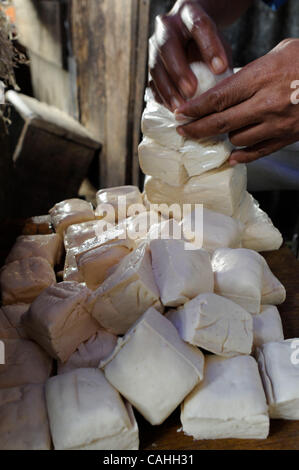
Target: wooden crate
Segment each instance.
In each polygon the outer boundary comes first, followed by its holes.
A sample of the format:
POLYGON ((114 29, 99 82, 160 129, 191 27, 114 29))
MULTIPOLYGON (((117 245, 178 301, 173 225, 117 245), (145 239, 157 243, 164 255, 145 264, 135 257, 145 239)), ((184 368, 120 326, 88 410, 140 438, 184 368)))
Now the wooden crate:
POLYGON ((87 173, 91 162, 95 155, 100 149, 100 143, 92 138, 83 126, 66 114, 53 107, 26 96, 9 90, 6 95, 7 100, 12 106, 12 120, 11 135, 12 151, 15 173, 16 190, 14 196, 17 203, 16 214, 22 217, 42 214, 47 212, 51 206, 60 200, 77 196, 80 185, 87 173))

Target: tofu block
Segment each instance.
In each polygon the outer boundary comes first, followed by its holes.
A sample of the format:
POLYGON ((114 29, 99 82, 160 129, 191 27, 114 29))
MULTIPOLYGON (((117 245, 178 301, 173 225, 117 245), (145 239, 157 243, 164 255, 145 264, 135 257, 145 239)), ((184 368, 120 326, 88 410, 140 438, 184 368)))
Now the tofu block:
POLYGON ((288 339, 288 340, 277 342, 270 342, 262 345, 257 351, 258 363, 269 407, 270 418, 278 419, 299 420, 299 362, 298 358, 299 354, 299 339, 288 339))
POLYGON ((264 268, 263 281, 262 294, 261 303, 264 305, 278 305, 284 302, 286 298, 286 290, 282 284, 272 272, 264 258, 261 257, 263 264, 264 268))
MULTIPOLYGON (((201 228, 203 233, 203 239, 202 248, 206 249, 209 253, 213 253, 216 249, 224 247, 237 248, 241 246, 241 239, 244 226, 241 222, 237 221, 231 217, 203 208, 203 219, 201 228)), ((196 212, 194 211, 184 217, 180 223, 183 230, 184 238, 191 243, 194 243, 196 236, 196 229, 195 218, 196 212)))
POLYGON ((19 303, 30 303, 46 288, 56 282, 55 274, 53 269, 45 259, 38 257, 33 257, 11 262, 3 267, 0 272, 0 282, 3 305, 9 305, 19 303))
POLYGON ((48 215, 36 216, 32 217, 26 220, 22 233, 24 234, 22 235, 42 235, 49 234, 53 233, 53 230, 51 220, 51 216, 47 214, 48 215))
POLYGON ((159 298, 159 292, 155 282, 151 264, 151 256, 147 244, 143 243, 135 250, 124 258, 118 265, 116 269, 101 285, 90 297, 89 307, 93 317, 97 320, 102 327, 112 333, 118 335, 124 334, 149 307, 155 307, 163 311, 159 298))
POLYGON ((40 384, 30 384, 22 386, 0 390, 0 446, 1 450, 51 450, 51 441, 44 392, 44 386, 40 384))
POLYGON ((113 351, 117 342, 117 336, 114 335, 104 330, 100 330, 86 342, 80 344, 76 350, 65 363, 58 361, 58 367, 57 365, 58 374, 66 373, 79 368, 97 368, 102 360, 109 356, 113 351))
POLYGON ((145 137, 139 145, 138 151, 140 167, 144 173, 158 178, 162 181, 172 186, 180 186, 188 180, 188 174, 183 164, 182 155, 180 152, 160 145, 151 139, 145 137))
POLYGON ((203 204, 205 208, 216 211, 229 216, 233 215, 246 188, 247 180, 246 165, 240 164, 233 167, 225 165, 218 169, 209 171, 201 175, 190 178, 187 183, 179 187, 174 187, 167 184, 160 179, 151 177, 148 178, 145 183, 145 191, 147 199, 150 204, 178 204, 182 207, 183 204, 203 204))
POLYGON ((138 450, 139 445, 138 428, 131 406, 125 404, 117 391, 109 384, 100 370, 91 368, 73 370, 68 373, 51 378, 46 385, 46 399, 51 431, 55 450, 138 450))
POLYGON ((98 236, 101 232, 102 227, 102 223, 98 220, 92 220, 78 224, 74 224, 68 227, 65 233, 64 242, 66 250, 74 248, 79 248, 82 244, 88 240, 93 239, 98 236))
POLYGON ((0 389, 16 387, 26 384, 43 383, 47 380, 51 373, 53 364, 51 358, 36 344, 31 341, 23 339, 0 339, 4 343, 5 357, 5 364, 0 365, 0 389))
POLYGON ((90 291, 85 285, 72 282, 62 282, 45 289, 37 299, 32 304, 29 310, 23 317, 23 324, 29 337, 36 341, 39 344, 54 358, 65 362, 82 342, 88 339, 100 328, 96 321, 92 318, 87 310, 87 302, 90 291))
POLYGON ((242 242, 243 247, 255 250, 259 252, 275 250, 279 249, 283 242, 282 236, 278 229, 276 229, 268 215, 260 208, 258 203, 251 195, 247 193, 248 195, 246 215, 247 215, 245 228, 243 233, 242 242))
POLYGON ((184 138, 177 133, 176 128, 178 124, 173 113, 153 99, 148 101, 142 116, 141 125, 142 131, 144 136, 153 140, 160 145, 177 151, 184 143, 184 138))
POLYGON ((26 313, 30 306, 29 304, 17 304, 4 306, 0 309, 0 340, 4 338, 9 339, 16 339, 21 338, 26 339, 27 335, 25 330, 21 323, 22 316, 26 313))
MULTIPOLYGON (((113 210, 113 220, 111 220, 110 211, 105 218, 108 222, 112 222, 116 223, 134 214, 127 213, 131 205, 139 205, 141 209, 143 203, 141 194, 137 186, 127 185, 128 186, 123 186, 108 188, 103 189, 97 192, 96 197, 99 210, 103 204, 110 205, 113 210)), ((97 213, 96 216, 102 218, 102 215, 97 213)))
POLYGON ((148 234, 154 225, 155 226, 165 219, 157 212, 153 210, 151 211, 147 211, 139 214, 135 216, 130 217, 126 219, 127 237, 130 239, 135 241, 137 245, 143 242, 147 239, 148 234))
POLYGON ((51 216, 52 223, 54 227, 56 232, 63 236, 64 233, 70 225, 79 223, 84 222, 95 219, 95 217, 92 205, 86 201, 79 199, 74 198, 63 201, 55 205, 49 212, 51 216))
MULTIPOLYGON (((199 142, 191 140, 187 140, 181 148, 180 151, 182 154, 182 161, 187 173, 189 177, 200 175, 208 171, 218 168, 228 160, 234 147, 233 146, 228 139, 220 140, 208 140, 204 142, 199 142)), ((158 177, 160 175, 152 175, 158 177)))
POLYGON ((126 256, 130 253, 135 246, 134 242, 123 240, 117 240, 110 243, 91 249, 90 250, 76 255, 76 261, 78 268, 79 274, 89 289, 94 290, 102 284, 107 277, 112 273, 112 269, 126 256))
POLYGON ((163 306, 178 306, 183 304, 197 295, 206 292, 213 292, 214 286, 214 281, 210 258, 209 254, 205 251, 200 249, 191 251, 185 249, 185 243, 181 240, 166 240, 159 239, 150 241, 150 246, 152 258, 152 267, 156 283, 159 289, 161 299, 163 306))
POLYGON ((253 339, 253 321, 252 316, 241 307, 228 299, 219 296, 213 293, 206 293, 199 295, 176 310, 171 310, 167 315, 168 320, 171 321, 178 331, 181 338, 191 344, 197 346, 221 356, 230 357, 236 356, 242 354, 251 354, 253 339))
POLYGON ((61 236, 55 233, 47 235, 37 235, 19 236, 8 256, 6 260, 6 264, 19 260, 34 257, 40 257, 46 260, 53 267, 61 261, 63 250, 63 244, 61 236))
POLYGON ((269 432, 269 420, 266 400, 256 362, 252 356, 239 356, 231 358, 223 358, 215 356, 205 356, 205 364, 204 379, 191 393, 182 404, 181 413, 181 419, 184 433, 191 436, 195 439, 224 439, 228 438, 249 439, 266 439, 269 432))
POLYGON ((284 337, 282 323, 278 310, 275 306, 270 305, 262 306, 260 314, 253 316, 253 329, 254 337, 253 341, 254 347, 260 347, 264 344, 270 342, 276 342, 283 341, 284 337))
POLYGON ((263 282, 263 275, 264 269, 263 262, 263 258, 254 251, 241 248, 236 249, 224 248, 215 250, 212 260, 212 267, 214 272, 215 288, 215 293, 227 298, 240 305, 248 312, 255 314, 260 313, 261 297, 263 282))
POLYGON ((104 370, 107 380, 153 425, 161 424, 203 378, 203 371, 204 357, 200 350, 183 342, 180 338, 174 326, 162 315, 151 307, 136 323, 118 343, 112 355, 100 365, 104 370))

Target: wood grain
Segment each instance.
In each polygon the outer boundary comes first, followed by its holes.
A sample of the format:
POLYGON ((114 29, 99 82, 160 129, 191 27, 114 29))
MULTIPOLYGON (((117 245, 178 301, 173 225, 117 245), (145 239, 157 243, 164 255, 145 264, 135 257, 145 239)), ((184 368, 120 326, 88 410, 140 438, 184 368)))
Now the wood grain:
MULTIPOLYGON (((182 432, 177 432, 181 427, 178 409, 160 426, 155 428, 148 423, 138 414, 137 417, 140 429, 141 449, 150 450, 268 450, 299 450, 299 421, 293 421, 271 420, 270 435, 267 440, 243 440, 235 439, 194 441, 193 438, 185 436, 182 432)), ((288 248, 284 247, 278 251, 263 254, 273 272, 280 280, 286 288, 287 292, 287 298, 284 304, 278 307, 281 315, 284 328, 285 338, 290 338, 299 337, 299 263, 288 248)))

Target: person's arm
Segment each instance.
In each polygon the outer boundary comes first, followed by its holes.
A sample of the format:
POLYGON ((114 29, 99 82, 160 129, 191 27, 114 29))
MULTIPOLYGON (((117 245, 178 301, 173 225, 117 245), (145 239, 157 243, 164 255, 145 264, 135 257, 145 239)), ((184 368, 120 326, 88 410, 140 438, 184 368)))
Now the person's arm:
POLYGON ((178 127, 178 132, 183 136, 196 139, 227 133, 231 141, 235 146, 244 148, 235 150, 232 154, 230 160, 231 164, 249 162, 265 156, 299 140, 299 101, 298 97, 299 75, 299 39, 289 39, 282 42, 266 55, 254 61, 232 76, 227 78, 198 98, 185 103, 176 110, 176 117, 178 121, 186 122, 186 117, 194 122, 178 127))
POLYGON ((253 0, 178 0, 173 8, 168 14, 157 17, 154 35, 150 38, 149 57, 150 85, 157 101, 162 102, 173 111, 187 99, 193 96, 197 87, 197 81, 189 65, 190 61, 203 60, 215 74, 224 73, 228 66, 228 58, 223 44, 219 34, 218 28, 232 23, 247 10, 253 0))

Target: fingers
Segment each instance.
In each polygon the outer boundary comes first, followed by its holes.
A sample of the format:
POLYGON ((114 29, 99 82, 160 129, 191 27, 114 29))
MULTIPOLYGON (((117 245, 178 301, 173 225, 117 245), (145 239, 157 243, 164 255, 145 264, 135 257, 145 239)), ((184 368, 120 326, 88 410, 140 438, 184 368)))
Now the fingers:
POLYGON ((237 147, 250 147, 254 145, 267 140, 271 134, 272 130, 265 122, 261 124, 253 125, 243 128, 239 129, 236 131, 230 132, 229 137, 232 144, 237 147))
MULTIPOLYGON (((179 127, 177 130, 180 135, 191 138, 196 139, 213 136, 226 133, 230 133, 236 130, 239 132, 245 132, 244 128, 256 124, 257 107, 254 99, 249 101, 245 102, 221 112, 209 115, 201 119, 179 127)), ((238 133, 235 138, 234 133, 232 137, 235 140, 239 140, 238 133)), ((242 145, 234 142, 234 145, 242 145)))
POLYGON ((168 16, 159 16, 156 21, 155 39, 159 54, 159 56, 168 74, 171 78, 173 83, 176 83, 179 92, 183 98, 187 99, 193 96, 197 87, 197 81, 195 76, 189 66, 187 59, 185 48, 187 42, 185 37, 174 17, 168 16))
MULTIPOLYGON (((163 102, 164 105, 173 111, 179 107, 183 103, 183 99, 178 92, 166 70, 159 56, 157 56, 153 65, 150 71, 154 87, 154 91, 160 98, 163 102)), ((150 47, 152 48, 155 47, 152 42, 150 47)), ((150 54, 153 54, 152 50, 150 54)))
POLYGON ((176 119, 180 121, 181 115, 199 119, 213 113, 219 113, 250 98, 254 95, 255 91, 254 81, 250 69, 245 70, 245 67, 244 69, 218 83, 216 86, 204 93, 199 97, 182 104, 176 111, 176 119))
POLYGON ((229 162, 232 166, 238 163, 248 163, 273 153, 286 146, 293 142, 293 140, 272 139, 264 141, 253 146, 240 150, 236 150, 232 152, 229 162))
POLYGON ((219 37, 216 26, 212 20, 197 3, 190 2, 183 7, 181 13, 181 17, 184 24, 197 45, 200 51, 202 59, 211 69, 216 74, 224 73, 228 66, 228 62, 225 50, 219 37))

